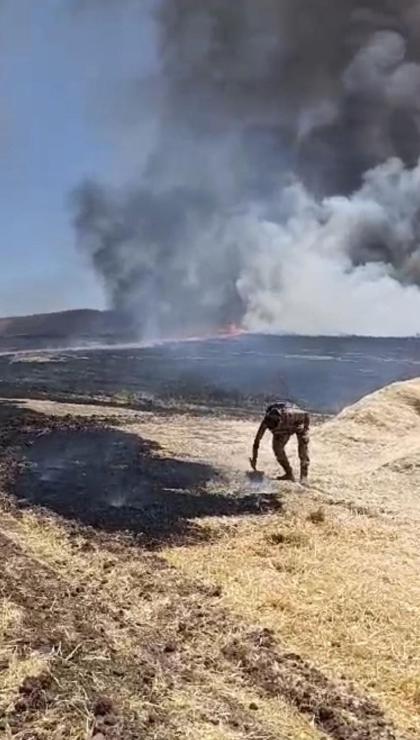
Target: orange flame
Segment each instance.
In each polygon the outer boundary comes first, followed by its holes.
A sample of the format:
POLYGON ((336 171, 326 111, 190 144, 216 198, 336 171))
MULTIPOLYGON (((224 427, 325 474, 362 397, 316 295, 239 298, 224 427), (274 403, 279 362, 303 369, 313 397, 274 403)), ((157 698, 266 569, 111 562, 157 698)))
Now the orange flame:
POLYGON ((234 323, 230 323, 227 328, 222 330, 221 332, 221 336, 228 337, 234 337, 239 336, 245 333, 243 329, 236 324, 234 323))
POLYGON ((191 342, 215 339, 219 338, 228 339, 238 337, 246 333, 241 327, 234 323, 230 323, 227 327, 223 327, 218 330, 203 332, 199 334, 179 333, 176 337, 168 338, 161 340, 164 342, 182 342, 184 341, 191 342))

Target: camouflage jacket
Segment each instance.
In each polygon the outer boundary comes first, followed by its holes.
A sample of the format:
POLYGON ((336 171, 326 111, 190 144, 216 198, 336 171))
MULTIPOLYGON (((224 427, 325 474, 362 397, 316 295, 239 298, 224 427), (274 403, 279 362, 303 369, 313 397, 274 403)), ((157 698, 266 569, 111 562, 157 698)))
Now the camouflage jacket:
MULTIPOLYGON (((280 417, 278 425, 276 429, 271 431, 274 435, 278 433, 283 434, 287 433, 292 434, 299 432, 308 431, 310 424, 309 413, 295 405, 290 405, 276 404, 267 408, 266 415, 273 409, 279 410, 280 417)), ((265 425, 265 418, 262 423, 265 425)))
POLYGON ((274 437, 278 436, 308 433, 310 424, 310 416, 307 412, 294 405, 282 404, 275 404, 266 409, 266 414, 260 426, 255 439, 253 449, 254 456, 258 453, 259 445, 265 433, 269 428, 266 422, 266 418, 272 409, 276 409, 279 413, 280 418, 276 429, 270 429, 274 437))

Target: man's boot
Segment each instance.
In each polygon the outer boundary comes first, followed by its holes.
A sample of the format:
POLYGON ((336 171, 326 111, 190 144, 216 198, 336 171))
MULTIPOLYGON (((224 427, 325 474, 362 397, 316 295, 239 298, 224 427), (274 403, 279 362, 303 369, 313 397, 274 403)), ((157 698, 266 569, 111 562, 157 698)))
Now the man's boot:
POLYGON ((277 480, 280 481, 287 482, 285 481, 291 482, 295 482, 295 477, 293 471, 291 467, 287 468, 285 466, 285 474, 282 476, 277 477, 277 480))
POLYGON ((300 481, 301 485, 307 487, 309 484, 308 480, 309 466, 306 464, 302 464, 301 466, 300 481))

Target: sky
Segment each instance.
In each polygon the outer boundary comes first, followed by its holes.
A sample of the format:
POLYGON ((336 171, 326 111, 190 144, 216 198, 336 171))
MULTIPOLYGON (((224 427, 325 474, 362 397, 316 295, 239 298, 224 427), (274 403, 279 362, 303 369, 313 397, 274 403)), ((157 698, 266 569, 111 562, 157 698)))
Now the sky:
POLYGON ((84 178, 118 181, 118 173, 126 170, 127 151, 121 151, 121 138, 115 134, 116 122, 127 127, 127 142, 130 142, 130 126, 136 123, 119 110, 119 98, 122 88, 152 64, 149 40, 150 28, 137 28, 117 5, 97 29, 94 13, 78 8, 74 0, 0 0, 0 255, 3 268, 0 272, 0 315, 4 316, 85 307, 104 308, 104 297, 102 287, 86 259, 76 248, 69 196, 84 178), (136 44, 131 43, 135 32, 136 44))

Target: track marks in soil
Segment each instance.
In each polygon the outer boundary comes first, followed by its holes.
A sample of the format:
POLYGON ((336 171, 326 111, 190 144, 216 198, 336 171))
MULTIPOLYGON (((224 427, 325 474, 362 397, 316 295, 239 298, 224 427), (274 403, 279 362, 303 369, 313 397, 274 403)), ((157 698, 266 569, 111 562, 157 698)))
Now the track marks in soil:
POLYGON ((313 718, 318 728, 335 740, 396 740, 397 736, 395 730, 375 703, 368 699, 359 697, 344 683, 337 683, 326 677, 321 671, 304 661, 299 655, 279 651, 271 633, 266 629, 246 635, 243 639, 235 639, 224 648, 224 655, 235 664, 239 665, 249 681, 269 695, 285 698, 301 712, 313 718))

